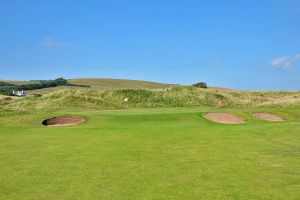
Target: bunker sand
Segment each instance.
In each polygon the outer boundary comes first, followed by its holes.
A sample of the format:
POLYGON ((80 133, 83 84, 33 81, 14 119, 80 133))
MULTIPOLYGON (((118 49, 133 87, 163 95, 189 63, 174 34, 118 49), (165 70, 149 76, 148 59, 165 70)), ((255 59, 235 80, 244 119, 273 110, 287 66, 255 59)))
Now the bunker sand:
POLYGON ((47 119, 42 122, 43 125, 48 126, 68 126, 77 125, 83 123, 85 121, 84 118, 76 116, 71 116, 73 117, 55 117, 47 119))
POLYGON ((233 114, 227 113, 208 113, 204 115, 205 118, 211 121, 218 122, 216 123, 231 124, 241 124, 246 122, 242 119, 238 117, 233 114))
POLYGON ((284 119, 280 116, 268 113, 264 113, 259 112, 255 113, 252 113, 253 116, 259 119, 269 121, 284 121, 284 119))

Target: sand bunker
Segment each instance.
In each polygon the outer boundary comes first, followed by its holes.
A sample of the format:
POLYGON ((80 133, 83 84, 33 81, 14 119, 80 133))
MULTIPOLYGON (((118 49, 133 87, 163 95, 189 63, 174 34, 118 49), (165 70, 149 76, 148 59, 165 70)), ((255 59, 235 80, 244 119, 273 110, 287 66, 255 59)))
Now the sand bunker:
POLYGON ((228 113, 208 113, 204 115, 205 118, 212 121, 225 124, 240 124, 245 122, 244 120, 232 114, 228 113))
POLYGON ((252 113, 253 116, 257 118, 262 120, 273 121, 284 121, 284 119, 280 116, 268 113, 252 113))
POLYGON ((55 117, 47 119, 42 122, 43 125, 48 126, 68 126, 80 124, 84 122, 85 120, 81 117, 75 116, 71 116, 73 117, 55 117))

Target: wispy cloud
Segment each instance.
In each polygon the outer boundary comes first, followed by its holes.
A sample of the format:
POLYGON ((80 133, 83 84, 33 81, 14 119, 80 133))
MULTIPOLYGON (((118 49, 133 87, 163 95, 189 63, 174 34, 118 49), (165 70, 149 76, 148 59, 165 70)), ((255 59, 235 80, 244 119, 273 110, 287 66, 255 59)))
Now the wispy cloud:
POLYGON ((290 56, 284 56, 276 58, 271 62, 271 66, 282 69, 286 69, 285 70, 290 68, 298 62, 300 61, 300 54, 296 54, 298 55, 290 56))
POLYGON ((208 63, 208 66, 211 67, 215 67, 224 63, 220 61, 212 61, 208 63))
POLYGON ((279 11, 286 13, 290 13, 299 12, 300 8, 300 0, 273 0, 269 2, 272 7, 273 8, 279 11))
POLYGON ((57 41, 51 38, 48 38, 48 37, 44 39, 41 44, 47 47, 59 47, 66 46, 67 44, 67 42, 63 41, 57 41))

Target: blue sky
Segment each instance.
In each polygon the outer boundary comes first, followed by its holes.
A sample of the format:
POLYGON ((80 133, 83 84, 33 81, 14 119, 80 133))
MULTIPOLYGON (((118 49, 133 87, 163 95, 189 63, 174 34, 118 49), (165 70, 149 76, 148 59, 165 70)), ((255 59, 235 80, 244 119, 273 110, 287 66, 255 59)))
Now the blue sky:
POLYGON ((209 85, 239 89, 262 90, 300 90, 300 0, 227 0, 211 1, 189 0, 94 0, 69 0, 26 0, 0 0, 0 79, 13 79, 22 80, 41 79, 89 77, 118 78, 135 79, 171 83, 189 84, 199 81, 206 81, 209 85))

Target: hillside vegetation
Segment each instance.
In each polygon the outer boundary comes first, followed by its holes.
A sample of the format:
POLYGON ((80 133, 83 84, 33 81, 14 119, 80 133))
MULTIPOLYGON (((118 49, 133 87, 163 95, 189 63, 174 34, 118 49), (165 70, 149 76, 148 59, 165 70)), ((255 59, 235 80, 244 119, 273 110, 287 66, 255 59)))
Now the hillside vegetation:
POLYGON ((44 95, 58 90, 72 88, 87 87, 91 87, 97 89, 163 89, 172 87, 177 85, 171 84, 166 84, 154 82, 135 80, 115 79, 93 78, 82 78, 80 79, 70 79, 66 80, 63 84, 50 85, 50 87, 44 83, 54 82, 60 79, 44 81, 46 80, 17 81, 11 80, 0 80, 0 93, 5 94, 9 94, 13 90, 26 90, 27 93, 32 94, 40 94, 44 95), (38 87, 32 87, 36 85, 38 87))
MULTIPOLYGON (((173 86, 177 86, 174 84, 167 84, 147 81, 135 80, 117 79, 95 78, 81 78, 77 79, 68 79, 67 82, 66 86, 63 88, 70 88, 76 86, 88 86, 93 88, 104 89, 162 89, 169 88, 173 86)), ((0 80, 0 86, 5 85, 10 86, 14 85, 18 86, 25 85, 39 84, 41 82, 46 82, 43 80, 33 80, 27 81, 5 80, 0 80)), ((49 89, 49 92, 53 91, 53 88, 41 88, 43 89, 35 89, 30 91, 30 93, 44 93, 42 94, 48 93, 47 89, 49 89)), ((61 89, 61 87, 58 88, 61 89)))
MULTIPOLYGON (((60 86, 73 86, 72 84, 68 83, 67 79, 59 78, 58 79, 52 80, 41 80, 34 82, 30 82, 23 84, 15 84, 7 82, 1 82, 0 80, 0 94, 9 95, 13 95, 12 92, 12 91, 21 90, 26 90, 24 91, 41 89, 50 88, 54 88, 60 86)), ((81 87, 89 87, 91 86, 81 85, 76 85, 74 86, 81 87)))
POLYGON ((115 89, 160 89, 169 88, 176 85, 168 84, 153 82, 137 80, 116 79, 95 78, 83 78, 81 79, 70 79, 69 78, 68 83, 75 85, 87 85, 93 88, 115 89))
POLYGON ((227 108, 257 106, 285 106, 300 103, 300 92, 257 92, 239 91, 223 89, 202 89, 191 86, 178 86, 173 88, 152 90, 142 89, 108 89, 86 88, 78 88, 54 90, 48 94, 38 97, 31 96, 23 98, 9 98, 4 96, 0 96, 1 113, 16 111, 20 112, 44 110, 56 110, 70 108, 93 109, 120 109, 135 108, 188 107, 203 106, 210 107, 227 108), (128 102, 124 102, 124 98, 128 98, 128 102))
POLYGON ((13 80, 0 80, 0 82, 8 83, 14 85, 19 85, 32 84, 40 82, 38 81, 31 80, 29 81, 23 80, 25 81, 13 80))

